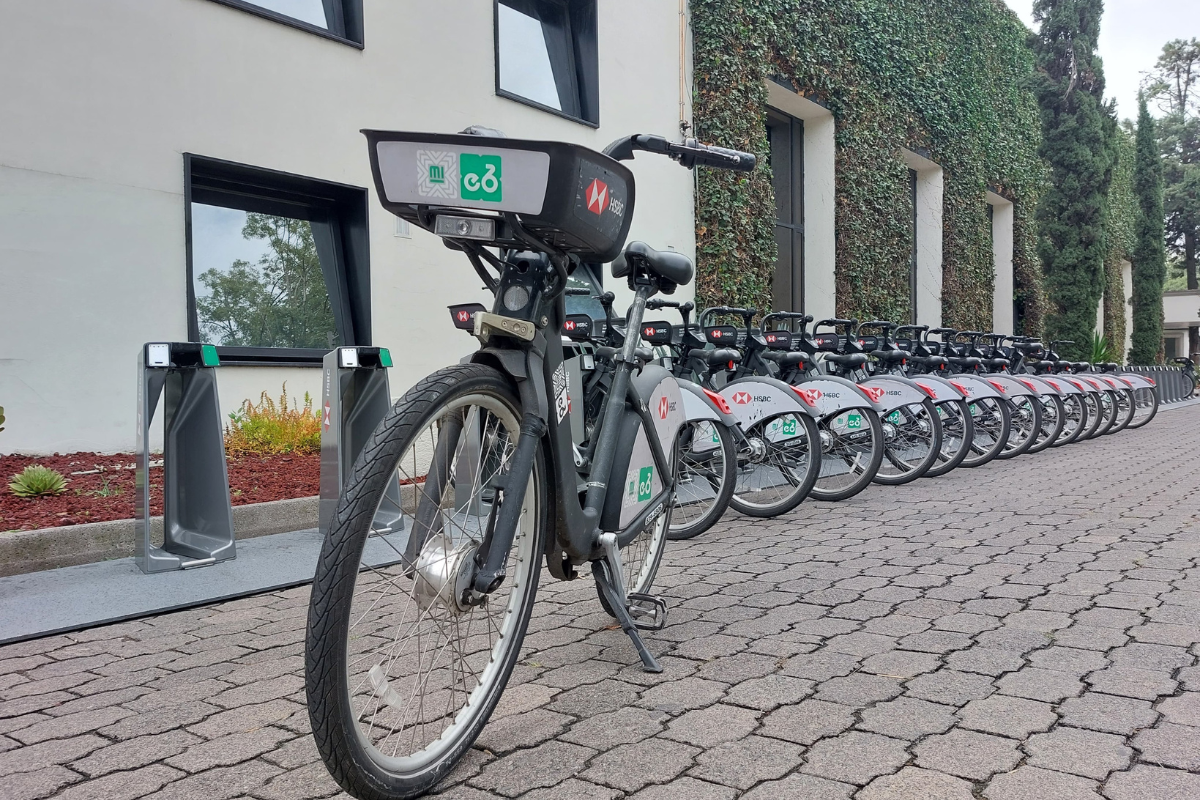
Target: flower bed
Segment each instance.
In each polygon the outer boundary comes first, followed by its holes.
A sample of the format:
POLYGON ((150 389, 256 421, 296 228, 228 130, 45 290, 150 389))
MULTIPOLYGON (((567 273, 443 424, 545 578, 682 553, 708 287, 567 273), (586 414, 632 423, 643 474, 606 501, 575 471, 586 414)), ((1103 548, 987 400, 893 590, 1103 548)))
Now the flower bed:
MULTIPOLYGON (((105 455, 82 452, 48 456, 0 456, 0 531, 26 530, 130 518, 134 517, 134 456, 130 454, 105 455), (12 476, 33 463, 60 471, 68 480, 66 490, 61 495, 28 499, 15 496, 7 487, 12 476)), ((233 506, 318 495, 319 489, 319 454, 249 455, 228 459, 228 468, 233 506)), ((152 466, 150 472, 152 515, 162 515, 162 466, 152 466)))

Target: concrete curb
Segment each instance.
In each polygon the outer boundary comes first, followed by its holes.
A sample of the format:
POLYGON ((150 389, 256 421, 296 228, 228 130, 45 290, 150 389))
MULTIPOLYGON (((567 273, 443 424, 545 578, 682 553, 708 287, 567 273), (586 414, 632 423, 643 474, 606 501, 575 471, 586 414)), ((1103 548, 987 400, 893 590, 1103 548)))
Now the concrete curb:
MULTIPOLYGON (((0 577, 27 573, 132 556, 134 552, 134 520, 116 520, 111 521, 16 532, 0 533, 0 577)), ((241 540, 285 532, 318 527, 318 498, 314 496, 232 507, 236 538, 241 540)), ((161 542, 162 516, 152 518, 152 537, 161 542)))

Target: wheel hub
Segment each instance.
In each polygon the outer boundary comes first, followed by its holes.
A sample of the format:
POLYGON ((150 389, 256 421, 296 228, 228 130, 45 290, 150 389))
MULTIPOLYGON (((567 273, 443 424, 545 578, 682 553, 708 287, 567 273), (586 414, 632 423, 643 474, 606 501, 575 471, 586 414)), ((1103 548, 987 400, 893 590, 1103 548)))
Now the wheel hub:
POLYGON ((820 430, 819 435, 821 442, 822 453, 827 453, 831 452, 834 442, 834 437, 828 430, 820 430))
POLYGON ((425 544, 417 560, 415 570, 415 599, 419 607, 424 611, 439 605, 456 614, 463 613, 476 604, 464 601, 473 582, 476 544, 469 542, 447 550, 445 537, 435 536, 425 544))
POLYGON ((762 460, 766 457, 767 451, 766 443, 759 437, 748 437, 747 442, 750 458, 757 462, 762 460))

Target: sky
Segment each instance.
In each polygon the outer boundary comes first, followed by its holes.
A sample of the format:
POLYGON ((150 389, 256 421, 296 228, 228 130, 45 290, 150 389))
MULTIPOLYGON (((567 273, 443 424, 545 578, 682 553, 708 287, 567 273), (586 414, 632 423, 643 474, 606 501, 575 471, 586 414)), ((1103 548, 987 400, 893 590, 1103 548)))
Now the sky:
MULTIPOLYGON (((1118 118, 1137 118, 1137 94, 1143 73, 1152 68, 1164 44, 1169 40, 1200 38, 1200 0, 1105 0, 1105 10, 1101 25, 1099 52, 1103 60, 1106 80, 1106 96, 1116 98, 1118 118)), ((1028 26, 1033 27, 1032 10, 1033 0, 1005 0, 1008 4, 1028 26)))

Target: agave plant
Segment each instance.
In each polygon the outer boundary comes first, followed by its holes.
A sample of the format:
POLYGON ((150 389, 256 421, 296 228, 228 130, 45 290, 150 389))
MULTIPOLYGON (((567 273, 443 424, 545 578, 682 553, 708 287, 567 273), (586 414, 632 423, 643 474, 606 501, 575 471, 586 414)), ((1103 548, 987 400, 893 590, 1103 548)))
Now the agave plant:
POLYGON ((1115 348, 1109 342, 1106 337, 1097 332, 1093 332, 1091 340, 1091 349, 1089 361, 1094 364, 1095 363, 1115 362, 1120 360, 1115 348))
POLYGON ((9 488, 15 496, 28 498, 61 494, 65 490, 66 480, 62 474, 55 470, 38 465, 32 465, 27 467, 20 473, 13 476, 9 488))
POLYGON ((3 407, 0 407, 0 431, 4 431, 3 423, 5 422, 4 409, 3 407))

